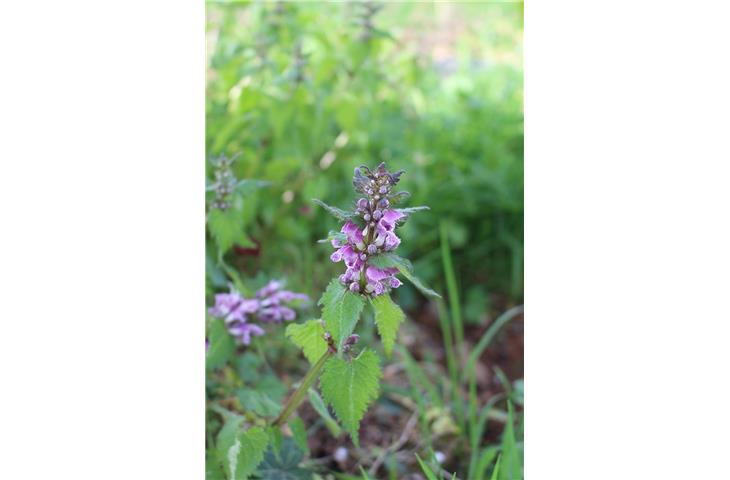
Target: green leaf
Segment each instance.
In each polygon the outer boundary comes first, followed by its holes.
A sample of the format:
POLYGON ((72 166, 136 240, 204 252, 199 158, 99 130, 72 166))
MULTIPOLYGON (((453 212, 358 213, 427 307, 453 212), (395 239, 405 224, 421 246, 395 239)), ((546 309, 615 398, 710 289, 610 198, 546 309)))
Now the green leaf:
POLYGON ((438 479, 432 469, 427 464, 423 462, 421 458, 416 454, 417 459, 420 466, 423 472, 426 476, 428 480, 438 480, 438 479))
POLYGON ((310 320, 302 324, 290 324, 286 329, 286 336, 290 338, 292 342, 301 348, 305 356, 311 364, 315 364, 327 351, 327 343, 323 337, 325 330, 320 320, 310 320))
POLYGON ((225 211, 218 209, 213 209, 209 212, 207 223, 208 229, 218 245, 220 255, 224 254, 235 244, 245 247, 253 247, 255 246, 243 231, 244 225, 242 214, 232 208, 225 211))
POLYGON ((345 221, 355 216, 357 212, 351 211, 346 211, 336 207, 331 206, 318 199, 312 199, 313 202, 322 207, 338 219, 342 221, 345 221))
POLYGON ((228 421, 219 434, 217 447, 219 458, 225 467, 225 471, 229 480, 243 480, 248 479, 263 458, 268 442, 268 434, 260 427, 252 428, 244 432, 239 432, 238 429, 243 420, 240 416, 238 419, 228 421))
POLYGON ((206 367, 209 369, 215 369, 224 366, 228 361, 235 348, 235 344, 234 340, 229 334, 222 319, 214 319, 211 323, 208 336, 209 344, 206 354, 206 367))
POLYGON ((364 301, 361 296, 348 291, 336 278, 331 281, 323 295, 319 301, 319 305, 323 305, 322 315, 327 330, 333 337, 340 351, 345 340, 354 330, 364 305, 364 301))
POLYGON ((369 258, 368 263, 378 268, 388 268, 393 267, 398 268, 399 272, 406 278, 419 290, 425 295, 430 297, 441 298, 441 296, 433 290, 425 286, 413 273, 413 267, 410 261, 392 253, 383 253, 369 258))
POLYGON ((500 474, 499 478, 502 480, 522 480, 522 463, 516 443, 514 428, 514 415, 512 403, 508 401, 508 417, 503 434, 502 441, 502 463, 500 467, 500 474))
POLYGON ((237 395, 242 405, 247 409, 261 416, 267 417, 272 417, 278 415, 281 409, 281 405, 272 400, 267 394, 259 391, 245 389, 237 391, 237 395))
POLYGON ((318 243, 331 243, 332 240, 336 240, 342 244, 346 243, 347 239, 347 235, 345 233, 341 232, 334 231, 330 231, 325 239, 318 240, 318 243))
POLYGON ((407 216, 412 215, 410 214, 418 212, 420 211, 429 210, 431 209, 427 206, 416 206, 418 207, 400 208, 394 209, 397 211, 407 216))
POLYGON ((306 427, 303 420, 299 417, 296 417, 288 422, 290 429, 291 429, 293 438, 299 448, 307 454, 310 452, 308 447, 306 427))
POLYGON ((494 469, 491 476, 491 480, 497 480, 499 479, 500 465, 501 457, 500 455, 497 459, 494 469))
POLYGON ((383 343, 386 355, 390 358, 400 324, 405 320, 405 315, 399 306, 393 302, 389 294, 385 293, 377 296, 371 299, 375 315, 375 321, 377 329, 383 343))
POLYGON ((341 429, 338 423, 330 414, 324 402, 318 392, 314 388, 310 388, 308 392, 310 403, 323 420, 330 431, 334 437, 339 437, 341 433, 341 429))
POLYGON ((215 452, 206 451, 206 462, 205 466, 206 470, 205 477, 206 480, 226 480, 220 463, 216 457, 215 452))
POLYGON ((267 451, 262 461, 258 467, 258 472, 263 480, 308 480, 312 478, 311 472, 298 466, 303 459, 304 453, 291 438, 284 438, 278 454, 271 449, 267 451))
POLYGON ((252 428, 246 431, 241 431, 241 427, 244 421, 244 417, 236 414, 226 415, 226 420, 216 439, 215 455, 225 474, 225 478, 229 480, 246 480, 261 461, 268 444, 268 434, 260 427, 252 428))
POLYGON ((331 358, 325 365, 320 381, 320 385, 324 398, 332 407, 345 428, 349 432, 354 444, 359 447, 358 431, 360 422, 370 403, 378 397, 379 391, 379 381, 382 375, 377 354, 371 350, 363 350, 357 357, 351 360, 345 360, 335 357, 331 358))

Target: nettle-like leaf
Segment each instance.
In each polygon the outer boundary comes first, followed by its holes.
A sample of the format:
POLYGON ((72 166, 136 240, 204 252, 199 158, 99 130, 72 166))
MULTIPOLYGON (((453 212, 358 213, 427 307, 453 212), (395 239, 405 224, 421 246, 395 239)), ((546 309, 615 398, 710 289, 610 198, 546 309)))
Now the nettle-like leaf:
POLYGON ((303 450, 297 446, 296 442, 290 438, 284 437, 280 448, 276 451, 270 448, 264 456, 263 460, 258 468, 258 473, 263 480, 309 480, 313 477, 311 472, 300 467, 299 466, 304 456, 303 450))
POLYGON ((376 326, 382 341, 386 355, 390 358, 398 331, 401 323, 405 320, 405 315, 399 306, 394 303, 389 294, 386 293, 375 297, 370 300, 374 310, 376 326))
POLYGON ((256 467, 262 460, 268 444, 269 437, 261 426, 252 428, 244 432, 239 430, 244 418, 236 415, 229 418, 219 433, 216 442, 216 450, 219 462, 223 465, 226 476, 229 480, 247 480, 256 467))
POLYGON ((309 454, 309 449, 307 441, 307 435, 306 426, 304 422, 300 417, 296 417, 288 422, 290 429, 292 432, 292 437, 297 445, 305 454, 309 454))
POLYGON ((331 406, 344 427, 349 432, 354 444, 359 447, 359 439, 358 434, 359 424, 370 403, 378 397, 379 391, 379 381, 382 376, 379 357, 373 350, 363 350, 356 358, 349 360, 334 357, 327 361, 320 379, 320 387, 325 399, 331 406))
POLYGON ((253 247, 255 246, 244 231, 244 223, 242 214, 232 208, 225 211, 218 209, 213 209, 209 212, 207 222, 208 229, 215 240, 219 248, 219 252, 221 255, 228 251, 235 243, 243 247, 253 247))
POLYGON ((323 337, 325 330, 320 320, 310 320, 301 324, 290 324, 286 329, 286 336, 290 338, 292 342, 301 348, 305 356, 311 364, 315 364, 327 351, 327 343, 323 337))
POLYGON ((378 268, 385 268, 396 267, 403 276, 407 279, 420 291, 425 295, 431 297, 441 298, 439 294, 433 290, 425 286, 413 273, 413 267, 410 261, 392 253, 383 253, 372 257, 367 261, 372 265, 378 268))
POLYGON ((344 287, 339 280, 335 278, 330 283, 318 303, 319 305, 323 305, 322 316, 327 330, 333 337, 340 351, 345 339, 352 334, 359 318, 361 312, 364 306, 364 301, 362 297, 351 292, 344 287))
POLYGON ((352 211, 346 211, 336 207, 331 206, 318 199, 311 200, 318 205, 322 207, 339 220, 344 221, 356 216, 356 212, 352 211))
POLYGON ((209 345, 206 354, 206 368, 211 369, 220 368, 226 364, 235 349, 235 344, 234 340, 229 334, 222 319, 214 319, 210 326, 208 337, 209 345))

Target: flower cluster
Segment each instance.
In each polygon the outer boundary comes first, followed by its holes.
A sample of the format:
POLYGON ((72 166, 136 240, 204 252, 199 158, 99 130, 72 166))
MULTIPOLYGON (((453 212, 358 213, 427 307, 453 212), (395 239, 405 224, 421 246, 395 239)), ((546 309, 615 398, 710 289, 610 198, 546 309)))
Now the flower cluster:
POLYGON ((277 323, 294 320, 297 312, 285 305, 295 300, 309 300, 306 295, 283 290, 281 282, 271 280, 267 285, 258 291, 254 299, 247 299, 232 288, 230 293, 215 294, 215 305, 208 310, 213 317, 224 319, 228 332, 238 340, 241 344, 248 345, 252 336, 260 336, 265 333, 261 326, 249 322, 253 318, 263 323, 277 323))
POLYGON ((392 251, 398 247, 401 241, 395 233, 396 224, 404 218, 404 214, 391 207, 391 201, 404 193, 391 194, 392 187, 398 183, 402 170, 391 174, 386 169, 385 164, 381 163, 374 172, 364 166, 356 169, 353 181, 356 191, 365 195, 357 201, 356 210, 363 221, 364 228, 349 219, 341 229, 342 236, 332 239, 332 245, 337 249, 330 257, 333 262, 345 261, 346 270, 339 280, 353 292, 376 296, 387 292, 391 289, 399 287, 402 283, 394 275, 399 272, 397 268, 378 268, 367 263, 369 258, 380 253, 392 251))
POLYGON ((223 155, 216 160, 212 162, 215 168, 214 173, 215 180, 212 187, 215 193, 215 198, 211 205, 213 209, 227 210, 231 205, 231 196, 237 183, 237 180, 231 169, 232 164, 235 158, 229 158, 223 155))

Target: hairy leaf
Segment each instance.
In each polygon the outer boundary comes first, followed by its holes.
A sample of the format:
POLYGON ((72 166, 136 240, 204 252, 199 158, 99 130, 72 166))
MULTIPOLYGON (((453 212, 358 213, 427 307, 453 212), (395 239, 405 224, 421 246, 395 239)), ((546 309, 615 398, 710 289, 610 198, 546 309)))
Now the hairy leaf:
POLYGON ((413 213, 419 212, 420 211, 429 210, 431 209, 427 206, 419 206, 415 207, 401 208, 394 209, 397 211, 407 216, 408 216, 413 213))
POLYGON ((327 329, 333 337, 338 346, 338 351, 340 350, 345 340, 354 330, 364 305, 364 301, 362 297, 349 291, 336 278, 331 281, 318 303, 323 306, 322 315, 327 329))
POLYGON ((386 293, 375 297, 371 299, 375 315, 375 322, 384 347, 385 353, 389 358, 392 354, 393 346, 401 323, 405 320, 405 315, 399 306, 393 302, 389 294, 386 293))
POLYGON ((345 221, 355 216, 357 212, 350 211, 346 211, 336 207, 331 206, 318 199, 313 199, 313 202, 321 206, 331 214, 341 221, 345 221))
POLYGON ((239 428, 243 421, 243 417, 237 417, 226 422, 218 437, 216 448, 218 453, 219 459, 224 466, 227 478, 234 480, 244 480, 248 479, 262 459, 268 443, 268 434, 260 427, 252 428, 244 432, 240 432, 239 428))
POLYGON ((215 369, 224 366, 227 362, 235 349, 235 343, 233 339, 228 333, 223 320, 221 319, 216 319, 211 323, 208 336, 209 344, 206 354, 206 367, 209 369, 215 369))
POLYGON ((302 324, 290 324, 286 329, 286 336, 290 338, 295 344, 301 348, 305 356, 311 364, 315 364, 327 351, 327 344, 323 337, 325 330, 320 320, 310 320, 302 324))
POLYGON ((320 386, 325 400, 331 405, 342 424, 349 433, 355 445, 359 447, 358 433, 359 423, 370 403, 378 397, 379 391, 379 381, 382 375, 377 354, 371 350, 365 350, 352 360, 346 360, 334 357, 326 363, 320 379, 320 386))
POLYGON ((281 447, 277 453, 272 449, 268 450, 258 468, 258 472, 263 480, 310 480, 312 476, 311 472, 298 466, 303 459, 304 453, 291 438, 285 437, 282 442, 281 447))
POLYGON ((384 253, 372 257, 367 261, 372 265, 378 268, 383 268, 396 267, 403 276, 407 279, 419 290, 426 296, 440 298, 440 295, 433 290, 425 286, 413 273, 413 267, 410 261, 392 253, 384 253))

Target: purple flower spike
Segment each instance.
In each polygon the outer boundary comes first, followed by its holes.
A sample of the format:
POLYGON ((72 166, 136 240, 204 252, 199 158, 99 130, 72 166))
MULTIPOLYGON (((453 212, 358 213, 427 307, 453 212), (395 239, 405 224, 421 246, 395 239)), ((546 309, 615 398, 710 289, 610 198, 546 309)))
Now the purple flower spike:
POLYGON ((354 190, 365 195, 356 202, 359 221, 355 218, 346 221, 340 231, 345 234, 346 240, 331 242, 335 250, 330 257, 333 262, 345 261, 347 271, 340 277, 340 281, 353 292, 371 296, 377 296, 399 287, 401 283, 395 276, 397 269, 379 269, 368 264, 372 255, 376 257, 379 253, 394 251, 402 241, 395 233, 397 225, 404 215, 391 207, 391 201, 396 201, 403 196, 403 192, 391 194, 392 187, 397 183, 403 171, 392 173, 387 170, 385 163, 381 163, 376 169, 371 170, 366 166, 356 167, 353 179, 354 190), (366 283, 361 283, 363 276, 366 283))

